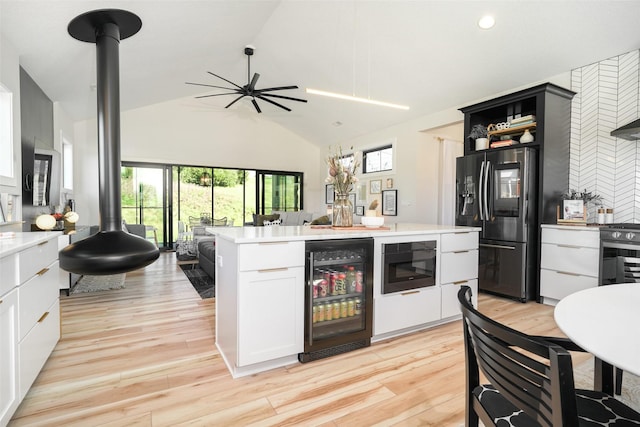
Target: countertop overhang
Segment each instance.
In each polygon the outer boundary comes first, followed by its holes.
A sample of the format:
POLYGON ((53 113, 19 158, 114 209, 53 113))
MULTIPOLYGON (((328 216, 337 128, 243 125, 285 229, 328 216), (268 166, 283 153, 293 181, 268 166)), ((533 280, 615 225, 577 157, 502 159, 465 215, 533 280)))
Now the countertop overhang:
POLYGON ((206 232, 217 236, 222 239, 228 240, 234 243, 252 243, 286 241, 300 241, 315 240, 361 238, 393 236, 403 236, 433 234, 471 232, 480 232, 481 228, 475 227, 444 225, 412 223, 388 224, 385 228, 373 228, 369 229, 353 228, 344 228, 336 229, 328 227, 324 228, 318 228, 310 226, 278 226, 256 227, 251 226, 239 227, 207 227, 206 232))

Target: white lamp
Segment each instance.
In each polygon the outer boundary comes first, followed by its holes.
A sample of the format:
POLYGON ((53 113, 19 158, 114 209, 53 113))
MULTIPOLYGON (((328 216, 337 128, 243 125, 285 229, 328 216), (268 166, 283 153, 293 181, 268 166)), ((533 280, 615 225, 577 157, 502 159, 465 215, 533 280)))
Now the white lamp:
POLYGON ((52 215, 46 214, 41 214, 43 215, 39 215, 36 219, 36 226, 41 229, 44 230, 49 230, 53 229, 56 225, 56 220, 52 215))
POLYGON ((69 223, 74 224, 79 220, 79 216, 76 212, 72 211, 68 212, 64 215, 65 222, 66 221, 69 223))

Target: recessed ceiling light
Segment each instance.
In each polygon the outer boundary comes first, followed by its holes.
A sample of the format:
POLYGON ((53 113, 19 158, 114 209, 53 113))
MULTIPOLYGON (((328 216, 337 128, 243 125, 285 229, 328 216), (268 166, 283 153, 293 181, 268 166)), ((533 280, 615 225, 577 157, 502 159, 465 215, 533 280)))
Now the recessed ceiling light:
POLYGON ((492 28, 495 24, 495 20, 492 16, 488 15, 484 15, 478 22, 478 26, 483 29, 488 29, 492 28))

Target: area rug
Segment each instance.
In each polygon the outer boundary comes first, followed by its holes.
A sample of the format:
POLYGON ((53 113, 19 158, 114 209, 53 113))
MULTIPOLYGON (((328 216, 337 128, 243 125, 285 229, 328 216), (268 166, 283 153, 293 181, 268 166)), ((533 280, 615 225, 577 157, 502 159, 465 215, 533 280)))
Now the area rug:
POLYGON ((194 288, 199 294, 202 299, 213 298, 215 297, 215 289, 214 280, 203 270, 197 265, 192 268, 192 265, 187 264, 180 266, 194 288))
POLYGON ((120 289, 125 287, 125 281, 126 273, 110 275, 84 275, 79 279, 72 292, 75 293, 97 292, 115 289, 120 289))
MULTIPOLYGON (((640 377, 625 372, 623 373, 622 388, 622 394, 615 397, 627 405, 640 412, 640 377)), ((587 389, 593 390, 594 366, 593 358, 590 359, 575 366, 574 367, 574 381, 576 388, 587 389)))

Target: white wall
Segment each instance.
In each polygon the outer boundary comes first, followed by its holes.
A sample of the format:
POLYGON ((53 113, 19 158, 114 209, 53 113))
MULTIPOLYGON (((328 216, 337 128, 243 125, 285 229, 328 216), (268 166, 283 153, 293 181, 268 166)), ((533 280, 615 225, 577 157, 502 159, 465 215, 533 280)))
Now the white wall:
MULTIPOLYGON (((194 109, 192 99, 185 98, 122 112, 121 117, 121 157, 123 161, 129 161, 276 170, 304 172, 304 208, 311 213, 323 210, 319 200, 324 188, 320 174, 320 167, 315 160, 320 154, 320 149, 308 141, 259 115, 251 113, 194 109)), ((95 119, 75 124, 75 157, 81 160, 74 180, 77 209, 82 218, 86 214, 91 223, 98 223, 97 127, 95 119)))

